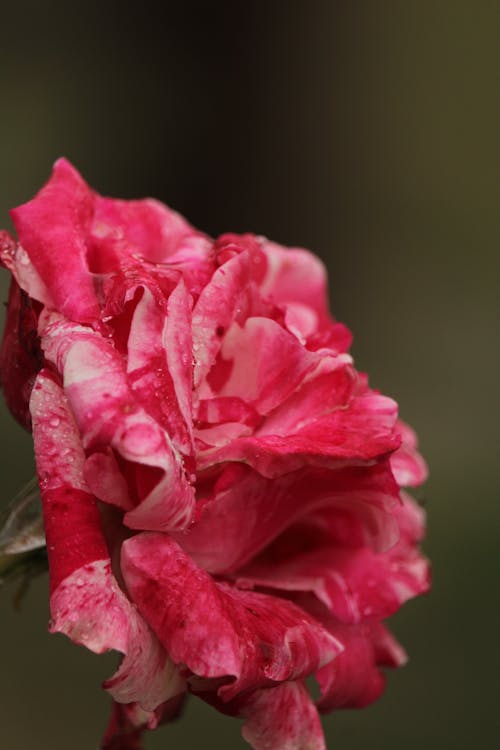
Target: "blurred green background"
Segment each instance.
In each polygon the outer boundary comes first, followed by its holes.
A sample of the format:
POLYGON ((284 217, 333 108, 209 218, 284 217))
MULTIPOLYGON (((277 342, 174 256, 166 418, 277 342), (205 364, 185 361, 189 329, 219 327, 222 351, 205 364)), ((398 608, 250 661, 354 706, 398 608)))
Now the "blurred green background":
MULTIPOLYGON (((427 503, 429 530, 425 548, 435 565, 433 594, 409 604, 394 619, 394 628, 411 656, 409 666, 390 676, 386 694, 373 708, 326 717, 328 747, 344 750, 496 747, 500 746, 499 481, 499 360, 500 4, 483 0, 320 1, 258 1, 71 4, 46 1, 5 6, 1 13, 0 226, 9 227, 7 209, 30 198, 47 178, 54 158, 66 154, 101 193, 126 197, 152 195, 161 198, 208 232, 255 231, 287 244, 302 244, 320 254, 330 267, 332 311, 355 331, 354 353, 358 367, 369 372, 374 385, 399 400, 403 417, 417 428, 432 477, 417 496, 427 503)), ((108 702, 98 683, 113 671, 115 656, 96 657, 60 638, 47 636, 47 581, 45 576, 33 584, 19 614, 11 607, 12 590, 0 590, 0 745, 11 750, 87 750, 94 747, 107 718, 108 702)), ((146 748, 244 748, 236 723, 192 701, 183 720, 146 738, 146 748)), ((2 503, 33 475, 31 439, 1 410, 2 503)), ((6 300, 7 274, 1 273, 1 297, 6 300)))

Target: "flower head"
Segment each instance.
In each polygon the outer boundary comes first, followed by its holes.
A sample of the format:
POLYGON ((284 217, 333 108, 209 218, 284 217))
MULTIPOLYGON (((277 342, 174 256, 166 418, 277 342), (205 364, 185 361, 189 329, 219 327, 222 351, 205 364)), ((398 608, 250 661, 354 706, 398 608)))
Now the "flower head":
POLYGON ((398 420, 396 402, 372 390, 349 356, 350 333, 328 313, 325 270, 319 259, 303 249, 286 249, 259 236, 226 234, 213 241, 165 206, 153 200, 128 201, 104 198, 92 191, 68 161, 59 160, 48 183, 33 200, 11 212, 19 243, 4 232, 0 247, 2 260, 13 276, 1 361, 1 377, 6 399, 16 418, 32 429, 49 558, 51 628, 98 653, 112 648, 124 654, 118 671, 104 684, 116 703, 103 744, 105 748, 137 748, 141 731, 177 715, 186 692, 197 696, 227 714, 245 718, 243 736, 257 750, 319 750, 324 744, 317 711, 303 680, 315 674, 320 686, 319 711, 367 705, 384 689, 380 666, 399 666, 405 653, 382 623, 408 599, 428 589, 428 566, 417 550, 423 531, 422 511, 400 488, 420 484, 427 473, 411 429, 398 420))

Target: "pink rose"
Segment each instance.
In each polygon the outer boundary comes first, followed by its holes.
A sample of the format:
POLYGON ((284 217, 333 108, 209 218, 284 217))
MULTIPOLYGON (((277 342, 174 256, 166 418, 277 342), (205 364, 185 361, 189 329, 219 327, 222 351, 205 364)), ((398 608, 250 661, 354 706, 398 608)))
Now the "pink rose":
POLYGON ((371 389, 348 353, 351 334, 328 314, 324 265, 306 250, 284 248, 261 237, 225 235, 214 241, 190 226, 182 217, 154 200, 128 201, 104 198, 92 191, 68 161, 58 160, 48 185, 31 201, 11 212, 20 242, 1 235, 2 261, 14 276, 1 358, 3 391, 13 413, 24 425, 32 425, 50 568, 51 629, 98 653, 114 648, 124 655, 118 671, 104 684, 116 703, 102 748, 140 748, 140 733, 178 714, 186 692, 198 696, 226 714, 245 718, 243 735, 255 750, 321 750, 324 742, 316 708, 303 681, 314 673, 321 688, 318 710, 367 705, 384 689, 380 666, 396 667, 405 661, 405 653, 382 623, 406 600, 429 589, 429 566, 417 549, 425 526, 422 511, 399 487, 421 484, 427 474, 412 431, 397 419, 397 403, 371 389))

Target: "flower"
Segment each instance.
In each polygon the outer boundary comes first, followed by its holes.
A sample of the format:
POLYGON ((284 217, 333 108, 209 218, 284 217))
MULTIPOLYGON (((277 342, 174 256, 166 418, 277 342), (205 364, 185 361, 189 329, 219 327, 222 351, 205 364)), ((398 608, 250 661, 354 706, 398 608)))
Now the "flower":
POLYGON ((384 689, 380 667, 402 665, 406 654, 383 624, 406 600, 429 589, 428 564, 417 548, 423 533, 423 512, 400 487, 420 485, 427 473, 412 430, 398 419, 396 402, 372 390, 349 356, 350 332, 328 314, 324 265, 306 250, 284 248, 260 236, 225 234, 214 241, 188 224, 181 216, 154 200, 129 201, 104 198, 92 191, 69 162, 59 159, 49 181, 33 200, 11 212, 19 243, 3 232, 0 257, 13 276, 1 361, 1 380, 11 412, 27 427, 32 427, 50 570, 51 629, 98 653, 114 649, 124 654, 119 669, 104 685, 114 699, 114 709, 102 748, 139 748, 141 732, 179 714, 186 692, 198 696, 224 713, 244 718, 243 735, 255 750, 321 750, 324 742, 317 710, 367 705, 384 689), (316 674, 321 694, 316 707, 303 681, 316 674))

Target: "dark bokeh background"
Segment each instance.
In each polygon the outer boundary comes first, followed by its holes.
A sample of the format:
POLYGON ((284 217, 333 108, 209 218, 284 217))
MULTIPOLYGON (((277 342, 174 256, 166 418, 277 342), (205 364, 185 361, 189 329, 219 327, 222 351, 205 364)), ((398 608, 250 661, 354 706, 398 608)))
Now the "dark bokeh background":
MULTIPOLYGON (((0 225, 8 226, 7 209, 30 198, 47 177, 55 157, 66 154, 100 192, 125 197, 155 195, 187 215, 192 222, 211 233, 248 230, 314 249, 329 265, 333 311, 355 332, 354 354, 359 368, 370 372, 373 384, 400 401, 402 415, 417 428, 432 477, 418 496, 428 502, 429 532, 426 548, 434 563, 434 587, 431 596, 409 604, 394 620, 394 628, 411 655, 409 666, 390 677, 387 693, 378 704, 362 712, 339 713, 325 720, 329 747, 350 750, 367 746, 383 749, 498 747, 499 737, 499 594, 498 407, 500 104, 500 8, 497 2, 446 0, 229 2, 163 2, 161 15, 154 4, 22 2, 1 12, 0 102, 0 225)), ((47 633, 47 580, 34 582, 20 614, 11 609, 11 591, 0 591, 0 745, 10 749, 90 750, 106 721, 108 702, 98 683, 114 669, 114 656, 97 657, 47 633)), ((182 721, 147 738, 146 748, 243 748, 237 723, 193 702, 182 721)), ((1 411, 2 504, 32 475, 32 441, 1 411)), ((6 299, 7 277, 1 274, 1 298, 6 299)))

